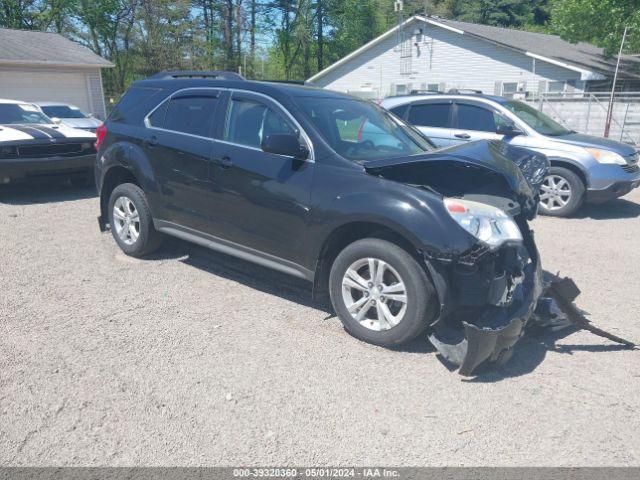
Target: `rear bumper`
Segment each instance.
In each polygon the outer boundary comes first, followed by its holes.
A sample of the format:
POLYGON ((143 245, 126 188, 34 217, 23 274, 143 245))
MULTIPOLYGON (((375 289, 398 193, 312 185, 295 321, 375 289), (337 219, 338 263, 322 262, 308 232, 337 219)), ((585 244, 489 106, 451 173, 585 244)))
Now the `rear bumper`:
POLYGON ((96 161, 95 153, 81 156, 69 157, 35 158, 7 159, 0 159, 0 183, 11 183, 17 181, 33 178, 46 178, 46 177, 86 175, 93 171, 96 161))

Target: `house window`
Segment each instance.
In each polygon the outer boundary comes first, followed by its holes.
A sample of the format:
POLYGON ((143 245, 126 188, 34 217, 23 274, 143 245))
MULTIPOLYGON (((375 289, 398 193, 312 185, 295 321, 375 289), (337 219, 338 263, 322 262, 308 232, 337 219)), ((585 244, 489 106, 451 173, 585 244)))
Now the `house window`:
POLYGON ((429 84, 427 85, 427 89, 428 91, 437 92, 439 91, 439 84, 435 83, 431 84, 429 84))
POLYGON ((518 83, 516 82, 504 82, 502 85, 502 96, 509 98, 513 98, 513 96, 518 90, 518 83))
POLYGON ((406 84, 397 84, 395 87, 396 91, 396 95, 403 95, 408 93, 407 86, 406 84))
POLYGON ((548 93, 560 94, 564 92, 565 88, 565 82, 563 81, 549 81, 547 89, 548 93))

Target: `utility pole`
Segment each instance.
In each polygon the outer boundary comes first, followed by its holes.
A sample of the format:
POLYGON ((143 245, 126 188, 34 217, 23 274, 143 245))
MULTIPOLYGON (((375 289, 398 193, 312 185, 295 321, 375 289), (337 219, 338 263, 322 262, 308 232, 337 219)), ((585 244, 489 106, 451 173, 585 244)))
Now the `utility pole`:
POLYGON ((625 26, 619 52, 617 59, 615 72, 614 75, 609 104, 608 107, 606 120, 604 133, 604 137, 607 138, 609 137, 611 122, 612 121, 613 109, 615 90, 620 62, 620 58, 622 54, 624 45, 626 38, 628 27, 625 26))

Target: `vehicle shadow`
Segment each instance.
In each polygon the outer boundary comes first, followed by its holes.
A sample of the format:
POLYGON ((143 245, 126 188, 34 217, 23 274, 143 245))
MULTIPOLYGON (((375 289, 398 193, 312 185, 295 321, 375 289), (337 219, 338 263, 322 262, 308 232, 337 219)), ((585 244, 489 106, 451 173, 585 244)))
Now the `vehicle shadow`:
MULTIPOLYGON (((326 313, 325 321, 336 316, 329 299, 317 300, 312 298, 311 283, 225 254, 216 252, 185 241, 173 238, 167 238, 161 249, 156 253, 145 257, 145 261, 156 261, 175 259, 213 275, 237 282, 256 290, 326 313)), ((570 344, 556 345, 557 342, 578 331, 578 328, 571 327, 557 332, 548 330, 531 328, 515 347, 513 357, 502 367, 489 366, 481 368, 474 377, 462 378, 464 382, 481 383, 492 383, 525 375, 534 371, 544 360, 549 351, 568 354, 578 351, 599 352, 611 352, 630 349, 623 345, 611 344, 607 345, 593 344, 570 344)), ((450 372, 455 372, 456 367, 445 362, 430 343, 424 334, 407 344, 391 348, 392 351, 431 356, 438 359, 450 372)))
POLYGON ((307 281, 221 253, 175 238, 167 238, 162 247, 157 253, 144 257, 150 261, 159 260, 176 259, 188 265, 225 279, 235 281, 253 289, 276 296, 309 307, 322 311, 333 316, 333 309, 328 301, 317 301, 312 298, 312 284, 307 281))
POLYGON ((640 217, 640 204, 624 199, 617 199, 601 204, 586 204, 573 215, 570 217, 577 219, 584 219, 588 218, 598 220, 620 219, 629 218, 635 218, 640 217))
POLYGON ((98 196, 96 188, 92 186, 82 187, 73 186, 69 181, 51 182, 45 182, 30 182, 13 185, 0 185, 0 203, 12 205, 23 205, 53 203, 86 199, 98 196))
POLYGON ((606 352, 612 352, 632 349, 628 346, 617 344, 569 344, 557 345, 556 342, 565 338, 578 331, 575 326, 556 332, 544 330, 529 332, 522 338, 516 346, 512 357, 504 366, 497 368, 488 367, 478 371, 475 377, 462 380, 471 383, 493 383, 508 379, 522 376, 533 372, 544 360, 548 352, 553 352, 572 355, 574 352, 583 351, 595 353, 606 352))

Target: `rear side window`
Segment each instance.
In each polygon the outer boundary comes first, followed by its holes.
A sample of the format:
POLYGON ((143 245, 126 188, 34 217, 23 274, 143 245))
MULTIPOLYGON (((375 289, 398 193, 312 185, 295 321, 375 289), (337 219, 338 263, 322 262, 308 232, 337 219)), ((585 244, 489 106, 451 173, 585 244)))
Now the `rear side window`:
POLYGON ((447 103, 433 103, 429 104, 422 104, 412 105, 409 114, 408 119, 409 123, 419 126, 445 128, 450 128, 450 120, 451 104, 447 103))
MULTIPOLYGON (((210 136, 210 129, 215 111, 217 98, 209 96, 189 96, 187 97, 180 97, 171 99, 168 103, 164 117, 163 128, 167 130, 205 137, 210 136)), ((158 112, 160 116, 163 112, 158 112)), ((158 110, 162 110, 161 106, 158 110)))
POLYGON ((496 120, 494 112, 488 109, 479 106, 464 104, 458 104, 457 107, 458 129, 488 132, 496 132, 496 120))

